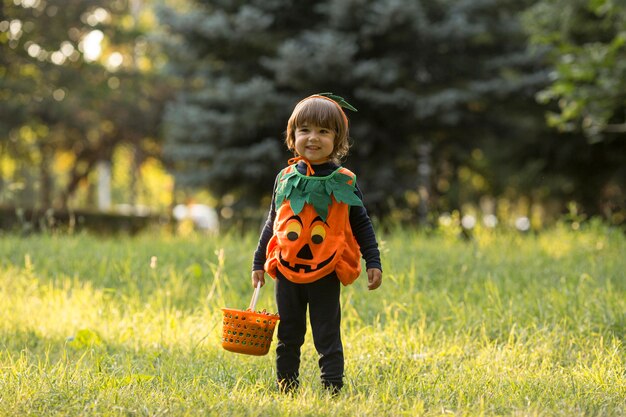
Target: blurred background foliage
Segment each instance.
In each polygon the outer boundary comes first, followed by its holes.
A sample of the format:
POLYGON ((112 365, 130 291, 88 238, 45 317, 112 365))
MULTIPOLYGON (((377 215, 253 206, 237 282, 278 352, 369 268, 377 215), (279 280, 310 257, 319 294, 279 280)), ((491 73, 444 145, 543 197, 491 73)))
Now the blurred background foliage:
POLYGON ((446 221, 516 224, 521 228, 540 228, 566 213, 577 218, 598 216, 613 224, 626 223, 626 9, 623 0, 328 0, 315 2, 291 0, 0 0, 0 207, 63 211, 85 209, 109 212, 169 214, 176 203, 201 202, 214 207, 222 221, 257 225, 267 209, 274 177, 289 157, 282 140, 286 121, 296 101, 312 93, 330 90, 347 98, 360 111, 349 114, 354 145, 345 165, 357 172, 369 212, 382 222, 435 225, 446 221))

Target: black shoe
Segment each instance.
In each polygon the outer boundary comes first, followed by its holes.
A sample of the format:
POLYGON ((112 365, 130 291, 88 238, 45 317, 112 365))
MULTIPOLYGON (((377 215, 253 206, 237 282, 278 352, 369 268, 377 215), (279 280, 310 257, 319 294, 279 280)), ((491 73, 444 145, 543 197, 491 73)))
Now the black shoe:
POLYGON ((277 380, 277 386, 280 393, 286 394, 295 393, 298 389, 299 387, 299 383, 298 379, 292 378, 283 378, 285 379, 281 379, 277 380))
POLYGON ((343 385, 343 381, 331 381, 323 380, 322 383, 325 389, 334 397, 338 396, 340 393, 342 389, 343 385))

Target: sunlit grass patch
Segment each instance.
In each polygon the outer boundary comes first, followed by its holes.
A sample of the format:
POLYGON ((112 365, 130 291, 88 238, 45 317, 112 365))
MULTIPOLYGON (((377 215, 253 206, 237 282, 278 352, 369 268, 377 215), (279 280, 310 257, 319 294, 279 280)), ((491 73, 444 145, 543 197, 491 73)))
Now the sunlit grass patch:
MULTIPOLYGON (((251 295, 250 264, 257 236, 185 237, 149 236, 100 239, 88 236, 0 236, 0 415, 84 415, 381 416, 498 415, 541 416, 626 415, 626 279, 626 239, 619 233, 596 225, 576 231, 561 228, 536 236, 484 231, 473 240, 463 241, 451 236, 427 236, 407 230, 382 236, 384 281, 380 290, 368 292, 363 278, 342 291, 343 335, 346 360, 346 387, 338 398, 331 398, 320 386, 316 355, 309 333, 303 351, 301 391, 292 396, 281 396, 274 386, 274 351, 262 358, 237 355, 220 349, 221 307, 246 308, 251 295)), ((263 291, 258 306, 274 311, 273 285, 270 281, 263 291)))

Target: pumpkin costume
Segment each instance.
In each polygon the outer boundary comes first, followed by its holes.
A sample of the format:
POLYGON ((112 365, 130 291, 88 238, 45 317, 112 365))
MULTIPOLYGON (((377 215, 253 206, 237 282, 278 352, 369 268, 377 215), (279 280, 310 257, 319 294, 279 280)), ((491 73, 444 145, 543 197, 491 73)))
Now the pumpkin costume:
POLYGON ((350 206, 363 206, 362 202, 355 194, 355 175, 346 168, 340 167, 327 176, 319 177, 302 175, 291 165, 280 172, 275 199, 277 208, 274 223, 274 234, 268 244, 265 270, 271 277, 276 278, 277 269, 288 279, 296 283, 309 283, 327 276, 334 271, 341 282, 345 285, 349 285, 357 279, 361 271, 359 247, 351 228, 348 215, 350 206))

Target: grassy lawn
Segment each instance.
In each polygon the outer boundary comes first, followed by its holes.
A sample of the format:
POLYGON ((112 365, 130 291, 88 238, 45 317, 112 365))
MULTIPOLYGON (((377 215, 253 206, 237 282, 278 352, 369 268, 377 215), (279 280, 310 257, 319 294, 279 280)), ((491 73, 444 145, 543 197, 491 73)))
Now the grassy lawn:
MULTIPOLYGON (((248 274, 257 235, 177 238, 152 234, 138 237, 104 238, 89 236, 0 236, 0 415, 135 416, 430 416, 448 415, 575 416, 626 416, 626 236, 593 223, 576 232, 561 226, 537 236, 480 230, 470 242, 446 235, 429 236, 401 229, 382 236, 384 279, 381 289, 368 293, 364 277, 343 290, 343 333, 346 358, 346 386, 339 398, 332 398, 320 387, 316 355, 309 333, 303 350, 302 387, 295 396, 281 396, 274 387, 274 349, 265 357, 250 357, 221 350, 221 307, 246 308, 252 293, 248 274)), ((272 281, 263 290, 257 307, 275 311, 272 281)))

